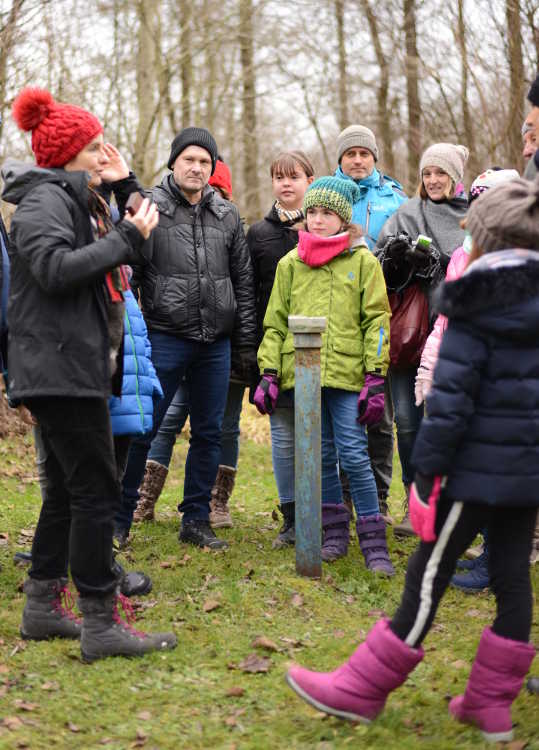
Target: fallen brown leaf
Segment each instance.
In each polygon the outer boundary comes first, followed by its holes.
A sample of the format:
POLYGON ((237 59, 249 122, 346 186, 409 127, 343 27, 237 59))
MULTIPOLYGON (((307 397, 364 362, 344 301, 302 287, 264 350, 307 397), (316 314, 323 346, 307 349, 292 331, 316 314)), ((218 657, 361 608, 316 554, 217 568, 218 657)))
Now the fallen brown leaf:
POLYGON ((385 617, 386 615, 385 611, 381 609, 374 609, 369 611, 368 611, 367 615, 370 617, 377 617, 377 618, 381 617, 385 617))
POLYGON ((146 721, 151 720, 152 716, 151 712, 146 710, 142 711, 137 714, 137 718, 143 721, 146 721))
POLYGON ((0 664, 0 674, 8 674, 10 670, 8 666, 4 664, 0 664))
POLYGON ((295 607, 299 607, 303 606, 304 602, 304 600, 302 595, 298 593, 294 593, 291 598, 291 605, 295 607))
POLYGON ((225 724, 228 726, 235 726, 237 725, 237 721, 235 716, 230 716, 225 719, 225 724))
POLYGON ((509 742, 507 745, 505 745, 506 750, 525 750, 523 749, 527 747, 527 742, 523 740, 517 740, 509 742))
POLYGON ((243 671, 251 673, 268 672, 272 665, 271 659, 266 657, 259 657, 256 653, 252 653, 239 663, 238 668, 243 671))
POLYGON ((72 733, 76 733, 80 732, 80 728, 75 724, 71 722, 67 722, 66 725, 70 732, 71 731, 72 733))
POLYGON ((220 607, 221 605, 222 604, 218 601, 214 599, 207 599, 204 603, 202 608, 204 612, 210 612, 220 607))
POLYGON ((49 681, 51 682, 46 682, 44 683, 40 686, 42 690, 49 691, 54 691, 59 690, 59 686, 60 687, 58 683, 53 681, 49 681))
POLYGON ((240 697, 244 695, 245 691, 246 690, 242 687, 238 686, 232 686, 227 690, 226 695, 228 697, 240 697))
POLYGON ((451 663, 451 666, 458 669, 463 669, 469 667, 469 663, 463 660, 459 659, 451 663))
POLYGON ((333 636, 338 639, 344 638, 346 635, 345 631, 341 630, 337 630, 333 631, 333 636))
POLYGON ((15 716, 7 716, 2 720, 2 725, 11 731, 14 731, 22 726, 23 726, 23 722, 19 717, 15 716))
POLYGON ((271 640, 263 636, 257 636, 251 644, 251 647, 256 648, 261 648, 270 651, 277 652, 280 650, 278 645, 271 640))
POLYGON ((139 740, 146 740, 148 736, 146 732, 141 728, 137 728, 136 733, 136 739, 139 740))
POLYGON ((30 712, 35 710, 39 708, 37 704, 32 703, 19 699, 15 699, 14 704, 19 710, 30 712))
POLYGON ((173 562, 171 561, 166 561, 166 560, 159 563, 159 566, 164 569, 172 568, 173 566, 173 562))

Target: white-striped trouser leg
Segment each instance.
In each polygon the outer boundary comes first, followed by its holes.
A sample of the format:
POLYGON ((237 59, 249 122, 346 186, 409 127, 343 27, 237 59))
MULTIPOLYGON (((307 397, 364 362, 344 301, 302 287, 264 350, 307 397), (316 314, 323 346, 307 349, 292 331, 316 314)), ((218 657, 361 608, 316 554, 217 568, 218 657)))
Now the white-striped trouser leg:
POLYGON ((419 606, 413 626, 405 640, 407 645, 414 647, 422 632, 430 615, 432 604, 432 595, 434 582, 438 572, 441 560, 453 531, 461 515, 463 507, 463 502, 455 502, 443 525, 428 562, 425 568, 421 585, 419 606))

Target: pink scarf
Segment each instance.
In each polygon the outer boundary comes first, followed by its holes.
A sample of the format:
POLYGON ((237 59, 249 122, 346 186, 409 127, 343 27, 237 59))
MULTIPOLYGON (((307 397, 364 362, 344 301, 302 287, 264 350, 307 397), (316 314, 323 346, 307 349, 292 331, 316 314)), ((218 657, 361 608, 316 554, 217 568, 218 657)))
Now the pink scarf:
POLYGON ((301 260, 311 267, 319 267, 326 264, 345 250, 349 249, 350 239, 348 232, 341 233, 330 237, 322 237, 305 231, 299 230, 298 254, 301 260))

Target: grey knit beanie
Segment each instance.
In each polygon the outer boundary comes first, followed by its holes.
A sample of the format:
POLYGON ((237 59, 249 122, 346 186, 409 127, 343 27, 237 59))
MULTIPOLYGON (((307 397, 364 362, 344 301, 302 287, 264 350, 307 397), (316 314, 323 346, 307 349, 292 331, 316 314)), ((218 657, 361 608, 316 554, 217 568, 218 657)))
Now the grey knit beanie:
POLYGON ((466 218, 466 227, 477 246, 487 253, 512 248, 539 249, 539 175, 535 180, 531 181, 520 178, 512 180, 486 191, 471 204, 466 218))
POLYGON ((469 156, 469 151, 464 145, 456 145, 449 143, 436 143, 426 149, 421 158, 419 171, 421 176, 425 168, 434 166, 438 167, 448 174, 455 184, 462 180, 464 172, 464 168, 469 156))
POLYGON ((340 165, 342 155, 349 149, 355 147, 360 147, 365 148, 371 151, 376 162, 379 155, 374 133, 367 127, 359 125, 351 125, 344 129, 339 135, 337 139, 337 160, 340 165))

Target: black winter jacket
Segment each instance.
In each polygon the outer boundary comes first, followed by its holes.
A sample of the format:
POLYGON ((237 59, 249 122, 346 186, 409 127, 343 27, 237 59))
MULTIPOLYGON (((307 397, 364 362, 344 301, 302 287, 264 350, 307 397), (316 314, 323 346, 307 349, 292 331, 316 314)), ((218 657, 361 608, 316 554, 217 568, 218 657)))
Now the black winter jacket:
POLYGON ((439 308, 449 319, 434 374, 433 386, 426 403, 427 416, 423 420, 415 442, 412 460, 417 471, 426 475, 448 475, 447 492, 453 500, 502 506, 539 506, 539 323, 539 253, 526 250, 509 250, 484 255, 458 280, 446 283, 441 289, 439 308))
POLYGON ((290 227, 296 222, 281 222, 274 205, 264 219, 252 225, 247 233, 247 240, 253 265, 255 284, 257 329, 257 346, 261 343, 264 334, 263 329, 263 321, 273 286, 277 265, 280 259, 296 246, 298 241, 298 232, 290 227))
POLYGON ((252 267, 240 217, 235 205, 221 198, 211 187, 207 186, 199 203, 193 206, 185 199, 170 173, 150 193, 159 210, 159 224, 148 241, 152 248, 151 261, 135 269, 134 284, 139 287, 144 316, 149 329, 204 343, 210 343, 221 337, 230 336, 234 345, 255 347, 255 315, 252 267))
MULTIPOLYGON (((89 215, 87 176, 85 172, 67 172, 61 169, 43 169, 8 159, 1 170, 5 184, 2 198, 18 206, 11 223, 9 248, 11 271, 8 317, 9 333, 8 356, 10 397, 17 399, 46 396, 109 397, 111 390, 108 329, 104 293, 104 274, 121 263, 140 263, 147 248, 142 236, 132 223, 122 221, 104 238, 94 241, 89 215)), ((132 180, 128 178, 112 185, 122 214, 128 193, 133 189, 132 180)))

